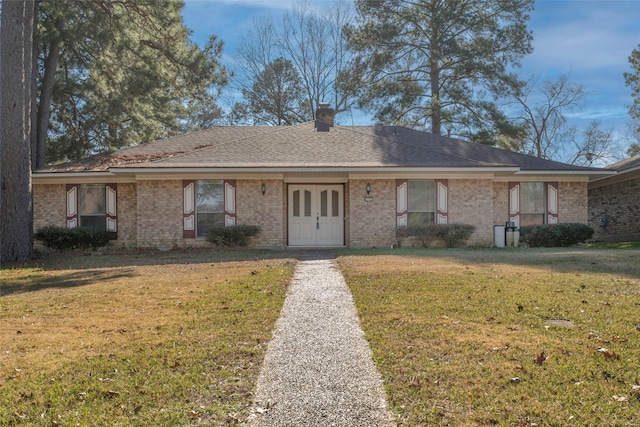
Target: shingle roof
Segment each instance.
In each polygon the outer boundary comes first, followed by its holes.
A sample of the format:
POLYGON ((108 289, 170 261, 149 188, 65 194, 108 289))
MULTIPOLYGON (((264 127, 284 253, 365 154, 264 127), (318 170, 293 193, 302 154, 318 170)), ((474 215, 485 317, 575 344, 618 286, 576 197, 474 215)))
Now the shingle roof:
POLYGON ((385 126, 335 126, 325 132, 316 130, 313 121, 294 126, 278 127, 220 127, 165 139, 50 168, 41 172, 70 171, 89 171, 106 170, 110 167, 125 168, 261 168, 323 167, 328 168, 344 167, 363 168, 408 167, 431 168, 486 168, 517 167, 521 170, 558 171, 594 171, 598 169, 574 166, 474 143, 401 127, 385 126))
POLYGON ((614 164, 607 166, 607 170, 608 169, 614 170, 620 173, 633 169, 637 169, 640 168, 640 155, 639 155, 623 160, 614 164))

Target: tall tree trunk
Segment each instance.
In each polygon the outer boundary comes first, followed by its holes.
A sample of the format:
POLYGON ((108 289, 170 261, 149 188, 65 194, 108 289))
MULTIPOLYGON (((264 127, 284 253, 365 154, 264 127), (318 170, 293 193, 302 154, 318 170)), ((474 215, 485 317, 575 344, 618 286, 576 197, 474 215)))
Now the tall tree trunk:
POLYGON ((31 258, 33 254, 33 219, 30 158, 31 104, 32 71, 33 59, 34 0, 16 0, 2 2, 0 33, 0 116, 2 120, 0 131, 0 262, 9 261, 23 261, 31 258))
POLYGON ((45 160, 46 144, 51 108, 51 101, 55 85, 55 81, 60 55, 60 50, 62 42, 62 33, 64 26, 64 22, 59 18, 56 22, 57 35, 50 40, 47 54, 44 60, 42 84, 38 105, 33 107, 37 110, 36 121, 32 131, 35 141, 35 150, 32 154, 32 161, 34 170, 45 167, 45 160))
POLYGON ((33 28, 34 34, 33 38, 32 57, 31 90, 31 125, 30 139, 31 161, 32 170, 36 170, 38 168, 37 163, 38 154, 37 139, 37 126, 33 125, 37 122, 38 96, 37 84, 38 66, 37 28, 39 17, 39 5, 40 1, 34 1, 34 24, 33 28))
POLYGON ((432 60, 430 66, 430 74, 431 96, 431 132, 434 134, 441 135, 442 113, 440 98, 440 70, 437 60, 432 60))

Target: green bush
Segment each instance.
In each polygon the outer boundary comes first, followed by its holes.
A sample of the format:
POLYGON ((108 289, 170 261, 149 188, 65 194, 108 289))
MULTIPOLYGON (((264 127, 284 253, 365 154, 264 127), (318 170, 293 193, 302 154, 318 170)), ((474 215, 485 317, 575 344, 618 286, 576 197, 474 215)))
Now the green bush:
POLYGON ((214 227, 208 230, 206 234, 206 240, 216 245, 232 247, 245 246, 247 245, 247 238, 255 236, 260 233, 260 227, 255 225, 234 225, 236 226, 231 226, 223 227, 225 226, 214 227))
POLYGON ((470 225, 466 224, 441 224, 445 226, 445 229, 440 237, 444 240, 448 248, 451 248, 464 245, 469 238, 475 230, 475 226, 470 225))
POLYGON ((106 246, 113 237, 113 233, 104 230, 91 227, 84 227, 68 228, 56 226, 46 226, 35 232, 34 237, 42 242, 48 248, 61 251, 76 249, 90 249, 95 250, 100 247, 106 246))
POLYGON ((565 223, 561 224, 534 225, 522 227, 520 231, 520 241, 531 247, 565 247, 585 242, 593 236, 594 230, 589 226, 585 224, 575 223, 565 223))
POLYGON ((432 241, 438 238, 443 240, 448 248, 464 245, 476 228, 472 225, 452 223, 454 224, 429 224, 417 226, 402 227, 398 229, 398 238, 409 236, 413 236, 420 240, 423 247, 429 247, 432 241))

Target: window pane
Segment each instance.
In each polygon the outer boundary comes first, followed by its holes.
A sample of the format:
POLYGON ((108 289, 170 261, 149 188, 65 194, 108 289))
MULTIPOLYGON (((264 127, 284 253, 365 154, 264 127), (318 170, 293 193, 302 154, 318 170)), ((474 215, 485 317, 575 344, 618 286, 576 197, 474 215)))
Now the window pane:
POLYGON ((326 217, 328 213, 328 191, 326 190, 321 192, 320 197, 321 195, 321 215, 322 217, 326 217))
POLYGON ((413 181, 408 181, 408 208, 409 212, 435 212, 435 182, 432 180, 419 180, 413 181))
POLYGON ((544 224, 544 214, 520 214, 520 222, 519 224, 521 227, 529 225, 539 225, 544 224))
POLYGON ((224 213, 197 213, 197 237, 206 237, 206 233, 209 228, 216 227, 225 227, 224 217, 224 213))
POLYGON ((293 216, 295 217, 299 217, 300 215, 300 192, 301 191, 297 190, 293 192, 293 216))
POLYGON ((311 193, 312 192, 304 190, 304 211, 305 217, 310 217, 311 215, 311 193))
POLYGON ((434 223, 434 212, 427 213, 429 212, 409 212, 408 215, 408 227, 424 225, 434 223))
POLYGON ((224 212, 224 185, 222 180, 199 180, 197 183, 196 203, 197 213, 220 213, 224 212))
POLYGON ((544 182, 522 182, 520 185, 520 209, 521 213, 545 213, 544 196, 544 182))
POLYGON ((334 217, 338 217, 339 215, 339 192, 334 190, 333 192, 332 190, 332 216, 334 217))
POLYGON ((80 215, 106 215, 105 205, 106 189, 104 184, 80 184, 79 201, 79 211, 80 215))
POLYGON ((91 227, 99 229, 106 229, 106 215, 96 215, 86 216, 80 215, 80 227, 91 227))

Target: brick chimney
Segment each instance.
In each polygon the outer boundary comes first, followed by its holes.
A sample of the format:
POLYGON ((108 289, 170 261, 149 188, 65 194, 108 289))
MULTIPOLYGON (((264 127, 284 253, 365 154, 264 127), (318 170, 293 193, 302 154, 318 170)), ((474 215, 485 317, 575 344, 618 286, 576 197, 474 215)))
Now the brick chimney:
POLYGON ((328 132, 330 128, 334 126, 334 122, 335 112, 333 108, 330 108, 330 103, 323 102, 319 104, 318 108, 316 111, 316 115, 315 126, 317 131, 321 131, 328 132))

